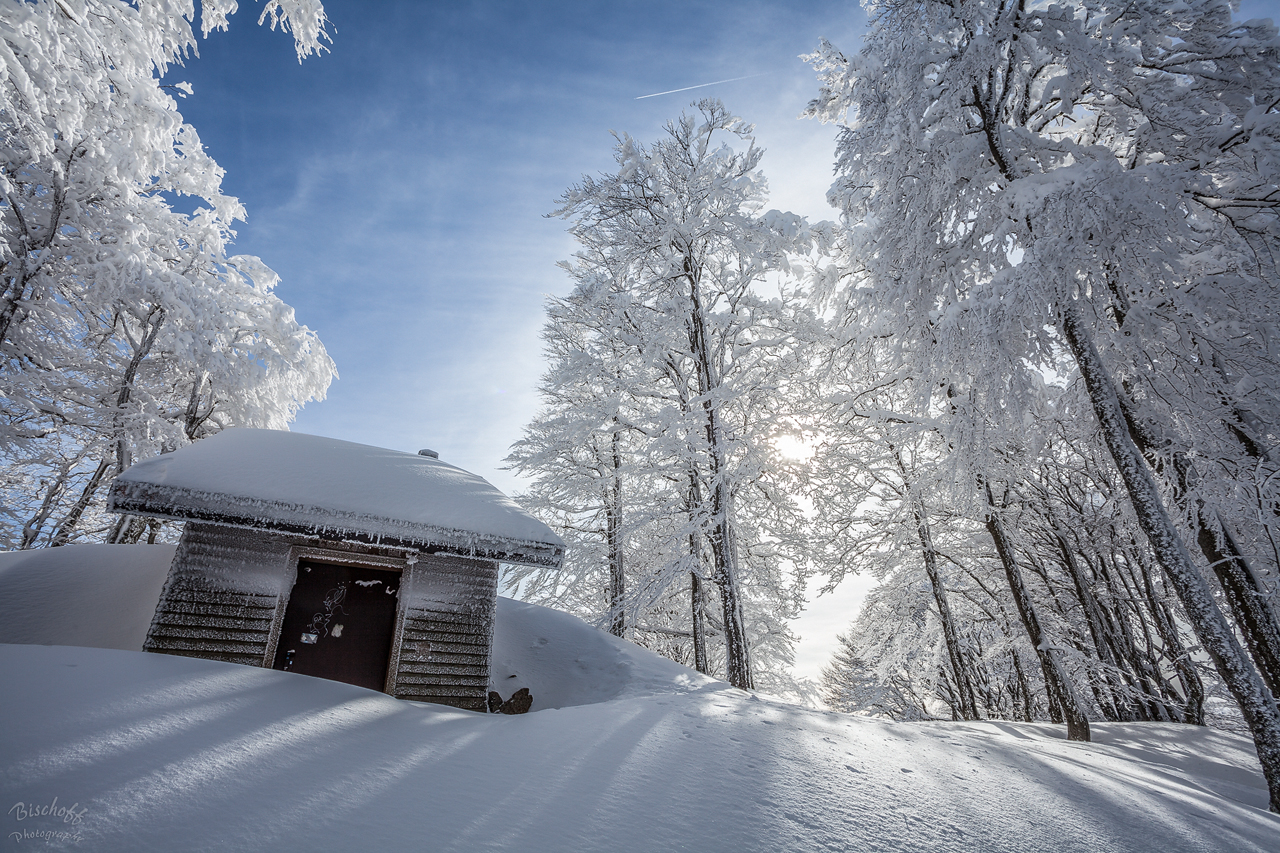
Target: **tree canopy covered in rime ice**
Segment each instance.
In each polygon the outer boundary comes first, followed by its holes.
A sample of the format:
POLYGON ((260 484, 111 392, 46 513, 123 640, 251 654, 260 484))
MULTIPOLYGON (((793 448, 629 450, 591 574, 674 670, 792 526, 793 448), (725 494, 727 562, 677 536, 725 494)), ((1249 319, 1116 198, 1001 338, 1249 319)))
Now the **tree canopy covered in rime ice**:
MULTIPOLYGON (((99 510, 110 479, 132 463, 234 425, 284 428, 307 400, 323 399, 335 369, 316 335, 273 292, 278 278, 258 257, 229 255, 233 223, 245 215, 237 200, 221 192, 222 170, 204 151, 196 130, 183 121, 175 98, 191 93, 186 84, 161 84, 164 73, 196 50, 194 5, 180 0, 131 4, 114 0, 5 0, 0 6, 0 356, 0 547, 16 549, 104 536, 134 542, 145 530, 140 520, 124 519, 114 526, 99 510)), ((268 0, 259 19, 293 33, 299 59, 323 48, 326 18, 318 0, 268 0)), ((236 2, 203 0, 199 14, 204 35, 225 27, 236 2)))
POLYGON ((739 687, 782 685, 794 642, 785 622, 799 612, 808 560, 803 515, 792 493, 793 472, 773 443, 794 426, 793 399, 807 359, 794 329, 808 321, 807 309, 788 284, 793 261, 810 252, 809 228, 799 216, 763 210, 767 189, 749 127, 717 101, 703 101, 666 127, 666 134, 650 146, 620 135, 615 148, 618 171, 570 187, 555 213, 568 219, 580 249, 564 266, 575 285, 568 297, 549 300, 544 340, 551 367, 542 382, 543 409, 513 449, 511 465, 535 480, 526 503, 571 541, 563 572, 518 575, 524 595, 570 607, 609 628, 706 672, 718 671, 739 687))
MULTIPOLYGON (((951 500, 987 529, 1032 644, 1059 659, 1044 669, 1052 705, 1097 713, 1096 676, 1071 675, 1070 640, 1048 622, 1053 609, 1037 595, 1076 593, 1062 612, 1096 628, 1106 627, 1096 596, 1104 577, 1085 543, 1071 543, 1062 509, 1069 494, 1083 515, 1124 503, 1093 541, 1118 535, 1123 551, 1095 555, 1111 564, 1124 552, 1126 580, 1150 601, 1133 627, 1152 635, 1164 623, 1158 649, 1179 662, 1178 644, 1199 644, 1255 739, 1275 810, 1280 810, 1280 719, 1273 694, 1279 684, 1275 611, 1278 411, 1276 252, 1279 229, 1280 42, 1270 21, 1236 22, 1226 0, 1112 2, 1091 0, 1046 5, 990 0, 960 3, 888 1, 869 4, 872 28, 860 53, 847 55, 825 42, 810 58, 823 84, 808 114, 842 124, 832 198, 845 220, 843 260, 818 280, 818 294, 858 342, 875 343, 888 369, 870 382, 913 382, 912 414, 936 427, 957 470, 951 500), (1043 428, 1046 406, 1080 419, 1057 438, 1043 428), (1054 581, 1050 560, 1067 570, 1072 585, 1054 581), (1070 469, 1091 471, 1091 483, 1068 478, 1070 469), (1195 639, 1177 637, 1180 624, 1191 625, 1195 639)), ((1109 640, 1097 632, 1088 639, 1100 659, 1109 640)), ((1181 689, 1184 705, 1195 685, 1188 670, 1181 689)))

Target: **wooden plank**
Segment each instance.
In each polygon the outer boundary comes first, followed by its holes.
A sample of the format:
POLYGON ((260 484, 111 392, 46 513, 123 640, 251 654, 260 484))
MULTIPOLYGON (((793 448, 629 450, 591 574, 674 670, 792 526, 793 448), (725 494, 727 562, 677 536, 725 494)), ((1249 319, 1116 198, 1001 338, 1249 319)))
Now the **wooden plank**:
POLYGON ((232 663, 251 666, 259 666, 261 662, 256 658, 242 654, 202 650, 198 651, 178 649, 155 648, 157 649, 146 649, 148 652, 232 663))
POLYGON ((447 625, 461 625, 486 627, 489 623, 488 612, 427 610, 419 608, 410 608, 406 614, 407 618, 419 622, 447 625))
POLYGON ((479 694, 477 686, 456 686, 446 685, 421 687, 415 685, 415 689, 411 691, 400 690, 396 693, 412 692, 416 695, 433 695, 449 697, 463 697, 479 695, 484 695, 487 699, 487 684, 484 694, 479 694))
POLYGON ((439 694, 443 689, 452 688, 459 690, 466 695, 481 695, 485 698, 489 698, 489 684, 483 680, 465 681, 454 679, 446 679, 438 681, 407 681, 403 684, 396 684, 396 693, 406 692, 418 695, 439 694))
POLYGON ((487 667, 489 660, 489 654, 478 651, 460 651, 443 650, 432 648, 429 653, 429 659, 434 662, 448 664, 482 665, 487 667))
POLYGON ((176 611, 232 615, 233 612, 244 610, 263 610, 274 611, 276 599, 266 596, 247 596, 233 593, 210 591, 198 593, 187 593, 183 590, 183 594, 169 595, 164 602, 165 606, 176 611))
POLYGON ((466 687, 434 686, 428 686, 397 689, 397 697, 413 699, 417 701, 437 702, 445 704, 452 704, 458 700, 477 699, 483 701, 487 700, 487 689, 478 686, 466 687))
POLYGON ((167 622, 152 627, 151 635, 157 639, 164 638, 221 639, 239 643, 259 643, 265 650, 266 640, 271 629, 270 625, 256 627, 240 624, 225 625, 199 624, 174 624, 167 622))
POLYGON ((262 655, 261 648, 252 644, 236 643, 227 641, 167 639, 144 647, 144 651, 181 652, 197 653, 190 656, 204 656, 206 652, 210 654, 227 654, 246 657, 260 662, 262 655))
POLYGON ((453 697, 419 696, 401 695, 397 694, 397 698, 408 700, 455 707, 459 709, 482 713, 487 713, 487 697, 453 697))
POLYGON ((434 660, 424 662, 414 662, 402 663, 400 670, 400 677, 417 676, 430 676, 433 674, 462 675, 475 676, 488 680, 489 670, 487 663, 480 664, 441 663, 434 660))
POLYGON ((489 638, 483 635, 449 632, 434 630, 411 630, 407 627, 404 634, 405 642, 421 642, 430 643, 433 649, 437 644, 450 645, 473 646, 481 646, 487 649, 489 645, 489 638))

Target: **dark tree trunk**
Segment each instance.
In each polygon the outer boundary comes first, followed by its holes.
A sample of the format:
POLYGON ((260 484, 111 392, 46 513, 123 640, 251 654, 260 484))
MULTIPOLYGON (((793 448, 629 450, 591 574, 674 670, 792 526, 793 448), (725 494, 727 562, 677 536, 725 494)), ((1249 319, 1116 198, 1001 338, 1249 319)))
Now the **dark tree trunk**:
POLYGON ((921 544, 924 562, 941 623, 953 680, 956 688, 959 717, 964 720, 978 720, 980 717, 959 637, 959 633, 950 609, 947 594, 943 583, 923 506, 916 501, 913 505, 913 514, 917 523, 917 531, 921 544))
MULTIPOLYGON (((1171 478, 1178 501, 1197 522, 1197 545, 1218 580, 1228 606, 1261 678, 1274 697, 1280 700, 1280 625, 1248 561, 1236 544, 1230 530, 1216 513, 1211 513, 1202 500, 1191 498, 1191 491, 1198 479, 1193 463, 1182 450, 1171 450, 1172 472, 1166 470, 1160 451, 1168 449, 1170 442, 1159 434, 1159 429, 1137 417, 1126 399, 1117 391, 1116 397, 1131 441, 1156 474, 1171 478)), ((1234 416, 1224 422, 1248 456, 1259 461, 1269 455, 1247 428, 1250 417, 1229 401, 1223 392, 1223 404, 1234 416)), ((1109 275, 1108 277, 1114 300, 1112 305, 1117 325, 1122 326, 1129 310, 1128 301, 1109 275)), ((1209 359, 1224 385, 1229 381, 1215 356, 1209 359)))
POLYGON ((702 503, 698 473, 695 467, 691 466, 688 474, 689 478, 686 509, 689 521, 689 550, 691 562, 691 609, 695 664, 695 669, 704 674, 710 674, 706 636, 706 592, 701 573, 704 550, 700 532, 698 509, 702 503))
POLYGON ((1160 497, 1154 478, 1128 431, 1117 390, 1098 353, 1078 308, 1073 304, 1062 305, 1061 330, 1079 368, 1104 439, 1129 494, 1139 522, 1155 556, 1177 594, 1197 636, 1241 710, 1250 729, 1268 787, 1270 810, 1280 814, 1280 718, 1275 701, 1214 601, 1210 589, 1184 547, 1160 497))
POLYGON ((1015 672, 1017 685, 1021 696, 1022 710, 1022 719, 1026 722, 1033 722, 1035 718, 1033 706, 1033 696, 1030 685, 1022 666, 1016 648, 1011 648, 1010 652, 1015 672))
POLYGON ((986 526, 991 535, 1002 564, 1020 617, 1039 658, 1045 681, 1051 709, 1056 703, 1066 721, 1068 740, 1090 741, 1090 732, 1087 714, 1082 707, 1060 659, 1060 653, 1044 634, 1029 592, 1026 587, 1012 547, 1004 530, 989 483, 983 483, 989 508, 986 526))
POLYGON ((1181 716, 1183 723, 1205 726, 1204 709, 1205 692, 1202 681, 1190 656, 1180 638, 1174 619, 1156 593, 1149 573, 1143 572, 1143 581, 1149 609, 1158 633, 1173 659, 1175 669, 1183 686, 1184 700, 1181 716))
POLYGON ((65 545, 72 537, 85 511, 92 502, 98 489, 111 466, 112 459, 108 456, 102 459, 83 489, 80 496, 60 524, 50 542, 53 547, 65 545))
POLYGON ((611 458, 612 476, 606 500, 606 511, 607 541, 610 573, 609 604, 610 613, 609 632, 618 637, 624 637, 626 632, 625 603, 626 586, 625 581, 622 533, 623 519, 623 494, 621 470, 620 434, 615 419, 615 428, 611 441, 611 458))
POLYGON ((1280 695, 1280 627, 1277 623, 1254 573, 1229 531, 1216 516, 1210 519, 1202 505, 1199 510, 1198 544, 1210 563, 1241 634, 1264 682, 1274 697, 1280 695))
POLYGON ((691 572, 691 604, 695 669, 700 673, 709 674, 709 667, 706 642, 706 621, 705 612, 706 604, 702 581, 696 572, 691 572))
POLYGON ((71 469, 65 465, 51 484, 49 484, 39 510, 24 526, 19 550, 25 550, 31 548, 35 543, 52 513, 67 483, 71 469))
MULTIPOLYGON (((938 611, 956 692, 957 711, 962 720, 980 720, 972 684, 967 669, 957 627, 952 616, 946 591, 943 583, 923 501, 913 497, 908 497, 922 550, 923 561, 938 611)), ((893 452, 907 495, 911 493, 911 480, 899 449, 891 444, 889 449, 893 452)))
POLYGON ((688 321, 691 351, 696 365, 699 392, 705 417, 704 428, 708 454, 710 482, 710 527, 708 535, 715 568, 714 578, 721 595, 726 653, 726 676, 729 683, 743 690, 754 689, 749 649, 744 623, 737 568, 737 552, 731 521, 731 490, 719 410, 712 392, 719 387, 719 380, 714 367, 706 325, 706 319, 698 288, 697 274, 690 260, 686 257, 685 274, 690 287, 690 314, 688 321))

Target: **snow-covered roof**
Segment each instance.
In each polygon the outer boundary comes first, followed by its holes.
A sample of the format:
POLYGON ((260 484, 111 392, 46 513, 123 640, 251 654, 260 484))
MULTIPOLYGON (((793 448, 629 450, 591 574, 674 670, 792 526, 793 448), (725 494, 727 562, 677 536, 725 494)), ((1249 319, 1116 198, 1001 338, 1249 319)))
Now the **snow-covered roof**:
POLYGON ((559 566, 564 543, 554 532, 481 477, 434 458, 323 437, 276 430, 232 428, 171 453, 140 462, 117 477, 110 492, 109 510, 180 519, 196 519, 249 527, 275 529, 329 538, 379 542, 387 540, 516 563, 559 566))

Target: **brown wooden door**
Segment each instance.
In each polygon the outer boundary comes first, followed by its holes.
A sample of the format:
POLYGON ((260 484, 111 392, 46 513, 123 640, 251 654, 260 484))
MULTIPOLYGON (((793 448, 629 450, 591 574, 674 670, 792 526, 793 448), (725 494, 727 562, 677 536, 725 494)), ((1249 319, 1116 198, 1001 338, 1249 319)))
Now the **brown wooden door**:
POLYGON ((299 560, 296 581, 287 604, 273 668, 329 679, 378 690, 384 690, 394 630, 400 573, 396 571, 299 560))

